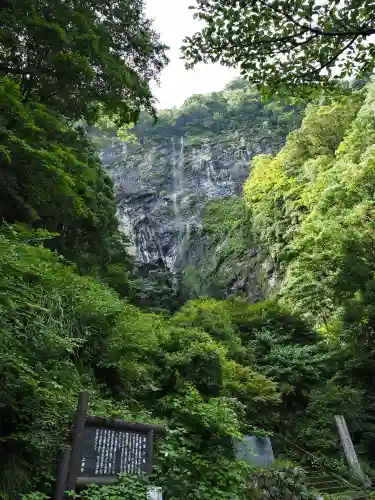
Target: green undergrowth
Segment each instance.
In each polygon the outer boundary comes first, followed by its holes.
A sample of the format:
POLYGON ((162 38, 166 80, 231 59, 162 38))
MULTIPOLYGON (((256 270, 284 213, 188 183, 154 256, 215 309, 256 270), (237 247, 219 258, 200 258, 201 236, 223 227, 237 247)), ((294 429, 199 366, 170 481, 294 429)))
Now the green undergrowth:
MULTIPOLYGON (((169 488, 181 487, 182 481, 192 492, 204 486, 191 480, 196 471, 205 469, 207 473, 220 475, 220 470, 231 468, 238 474, 228 439, 247 430, 246 414, 253 415, 261 424, 260 414, 278 405, 279 397, 276 384, 263 375, 241 357, 240 341, 234 334, 216 338, 196 324, 191 324, 179 315, 169 320, 158 314, 144 312, 122 299, 111 289, 92 278, 78 275, 76 267, 42 246, 48 234, 10 234, 6 232, 0 236, 0 329, 1 335, 0 376, 2 436, 1 443, 1 494, 11 495, 36 489, 48 492, 53 479, 55 458, 59 446, 66 440, 79 392, 84 389, 90 392, 90 413, 124 418, 131 420, 167 422, 174 431, 164 445, 167 449, 163 462, 169 488), (212 463, 217 463, 218 470, 212 467, 212 463)), ((236 481, 229 482, 220 487, 232 491, 236 481)))
POLYGON ((14 494, 38 490, 49 493, 53 482, 55 458, 59 447, 67 438, 78 395, 81 390, 88 390, 90 395, 90 413, 146 422, 161 422, 168 426, 170 433, 157 447, 156 477, 169 498, 240 498, 248 476, 243 464, 234 460, 231 438, 243 434, 272 434, 284 420, 293 425, 304 413, 314 386, 324 393, 326 381, 333 369, 324 369, 323 359, 331 359, 331 354, 318 335, 302 321, 290 315, 272 302, 250 306, 242 299, 224 301, 205 299, 190 301, 171 317, 143 311, 121 298, 115 291, 94 278, 79 275, 75 266, 44 247, 48 234, 38 232, 23 233, 3 231, 0 238, 0 327, 2 346, 0 361, 1 419, 3 423, 1 445, 1 493, 12 499, 14 494))

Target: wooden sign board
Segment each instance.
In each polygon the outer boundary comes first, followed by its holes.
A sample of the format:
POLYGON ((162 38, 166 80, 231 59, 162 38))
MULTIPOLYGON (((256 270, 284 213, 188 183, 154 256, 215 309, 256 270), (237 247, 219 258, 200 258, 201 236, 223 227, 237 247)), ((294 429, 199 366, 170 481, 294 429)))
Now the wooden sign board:
POLYGON ((149 441, 152 437, 149 432, 144 432, 125 430, 113 429, 102 427, 91 427, 85 426, 83 433, 82 440, 81 463, 79 476, 88 478, 92 477, 115 476, 120 473, 137 474, 149 471, 152 466, 152 458, 149 451, 149 441))
POLYGON ((116 483, 118 474, 122 473, 133 474, 148 473, 152 467, 154 433, 163 434, 165 430, 164 426, 153 424, 146 424, 94 416, 87 416, 88 402, 88 393, 81 393, 78 404, 74 426, 72 432, 72 438, 71 447, 63 452, 60 457, 54 494, 54 500, 63 500, 66 491, 94 483, 103 485, 116 483))

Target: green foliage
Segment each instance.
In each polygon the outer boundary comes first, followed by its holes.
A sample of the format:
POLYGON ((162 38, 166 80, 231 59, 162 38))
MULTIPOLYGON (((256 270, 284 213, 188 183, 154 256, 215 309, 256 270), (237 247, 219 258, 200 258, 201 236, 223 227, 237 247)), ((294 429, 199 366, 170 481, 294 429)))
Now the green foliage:
MULTIPOLYGON (((122 477, 118 485, 101 488, 93 486, 72 497, 86 499, 145 498, 148 483, 161 486, 167 498, 233 500, 262 498, 291 499, 310 498, 299 469, 254 470, 235 459, 232 438, 248 433, 267 436, 276 433, 303 441, 307 449, 326 455, 338 453, 332 415, 344 414, 357 442, 366 442, 370 462, 374 439, 373 343, 374 317, 373 192, 374 86, 308 108, 301 129, 292 133, 281 153, 255 158, 243 199, 227 199, 206 204, 201 236, 211 257, 203 275, 195 261, 185 261, 204 279, 227 296, 232 280, 255 277, 253 264, 243 265, 259 247, 270 256, 281 277, 279 300, 249 305, 244 298, 191 300, 177 311, 182 293, 167 276, 147 267, 135 271, 126 249, 127 242, 117 228, 114 190, 82 125, 69 121, 82 118, 98 125, 93 134, 103 134, 101 146, 111 143, 118 125, 126 135, 142 108, 153 114, 153 103, 148 84, 165 65, 164 49, 143 13, 141 0, 111 2, 21 2, 13 1, 0 14, 2 24, 0 74, 0 217, 4 222, 0 232, 0 495, 7 499, 41 500, 51 493, 57 449, 66 442, 79 391, 89 391, 91 414, 149 422, 162 422, 169 428, 166 437, 156 444, 156 465, 150 477, 122 477)), ((300 120, 299 109, 274 98, 261 104, 257 91, 240 80, 232 83, 224 92, 189 98, 180 110, 165 110, 154 129, 147 113, 131 131, 140 143, 132 145, 125 169, 131 170, 144 152, 158 144, 162 148, 184 135, 189 161, 185 169, 198 167, 191 152, 208 141, 230 153, 233 142, 253 141, 250 153, 261 151, 275 152, 300 120)), ((152 169, 144 163, 142 173, 158 186, 165 167, 158 152, 152 169)), ((181 209, 197 215, 201 201, 192 195, 181 209)), ((321 23, 327 6, 318 6, 315 19, 321 23)), ((338 21, 351 6, 335 7, 338 21)), ((254 6, 237 13, 244 20, 254 6)), ((368 68, 372 50, 362 62, 368 68)), ((367 4, 358 15, 366 19, 367 4)), ((261 18, 266 5, 256 11, 261 18)))
MULTIPOLYGON (((136 476, 120 475, 118 483, 114 485, 101 487, 95 484, 92 484, 87 487, 78 494, 72 492, 69 496, 76 500, 121 500, 125 498, 131 500, 147 500, 147 487, 151 484, 148 476, 144 475, 136 476)), ((33 500, 32 498, 25 500, 33 500)))
POLYGON ((245 481, 246 465, 233 461, 233 452, 230 440, 231 436, 240 435, 239 428, 240 423, 236 414, 238 410, 238 403, 228 398, 213 398, 205 402, 196 389, 189 389, 185 395, 177 398, 167 398, 166 404, 171 411, 171 422, 175 429, 162 444, 160 452, 163 459, 155 471, 155 477, 159 484, 163 485, 163 489, 167 498, 205 499, 229 497, 237 499, 242 498, 245 481))
POLYGON ((1 335, 0 380, 2 435, 1 445, 2 475, 0 484, 11 491, 26 491, 30 484, 48 484, 51 480, 51 466, 57 447, 68 431, 68 423, 74 409, 77 393, 83 387, 91 388, 94 401, 96 391, 90 381, 92 374, 89 361, 94 357, 95 344, 106 331, 121 307, 121 303, 110 290, 102 289, 99 283, 76 275, 73 269, 61 263, 50 251, 0 236, 0 267, 1 271, 0 296, 0 331, 1 335))
POLYGON ((22 493, 34 489, 49 492, 57 449, 66 438, 79 391, 85 389, 90 392, 91 413, 147 421, 167 418, 170 428, 183 429, 183 437, 172 434, 175 452, 163 463, 171 475, 163 487, 172 491, 183 474, 186 487, 191 483, 187 470, 212 471, 211 477, 197 479, 197 491, 209 491, 212 486, 219 492, 236 492, 236 481, 243 471, 231 456, 230 436, 239 434, 247 425, 244 415, 253 415, 252 426, 256 425, 255 418, 277 404, 278 400, 275 384, 252 368, 230 358, 228 352, 232 341, 241 346, 232 331, 231 343, 214 333, 221 329, 221 323, 215 323, 209 306, 205 324, 212 334, 194 327, 184 309, 171 322, 158 315, 144 312, 124 302, 112 291, 92 278, 80 276, 58 256, 43 246, 41 233, 23 233, 23 241, 16 234, 11 238, 3 234, 0 240, 0 330, 1 334, 0 385, 2 433, 0 482, 2 494, 22 493), (194 447, 192 452, 181 452, 188 441, 194 447), (224 479, 224 467, 233 471, 224 479), (172 461, 180 471, 174 479, 177 468, 169 468, 172 461), (213 456, 218 463, 214 468, 213 456))
POLYGON ((331 354, 318 334, 308 325, 297 317, 293 316, 275 302, 263 302, 253 305, 249 305, 241 297, 228 300, 231 312, 232 322, 239 333, 243 345, 252 353, 254 368, 278 383, 278 389, 282 398, 282 404, 276 415, 269 416, 269 422, 273 421, 274 429, 281 434, 288 433, 296 437, 295 430, 295 425, 304 414, 309 400, 309 394, 312 389, 320 386, 328 377, 333 375, 335 366, 331 354))
POLYGON ((185 38, 182 49, 189 68, 200 62, 219 62, 227 66, 240 66, 241 74, 260 87, 265 87, 270 95, 274 90, 305 93, 324 86, 329 88, 333 86, 332 78, 344 79, 353 75, 360 79, 372 74, 375 64, 375 47, 369 38, 375 31, 372 15, 375 4, 370 0, 360 3, 360 9, 357 0, 352 0, 342 4, 334 0, 322 3, 317 1, 297 0, 288 3, 287 9, 281 1, 247 3, 242 0, 237 0, 229 3, 224 0, 199 0, 194 8, 196 17, 204 23, 200 31, 191 36, 185 38))
POLYGON ((51 2, 30 0, 7 1, 0 15, 0 23, 3 29, 0 38, 0 76, 14 76, 19 84, 23 102, 31 100, 40 102, 67 117, 77 119, 84 117, 93 122, 101 108, 120 124, 136 121, 142 106, 153 112, 153 100, 148 83, 156 77, 167 61, 165 55, 165 48, 152 28, 151 22, 145 18, 143 1, 137 0, 118 0, 109 4, 103 0, 81 2, 77 0, 67 3, 56 0, 51 2))
POLYGON ((251 174, 245 185, 244 190, 245 199, 252 214, 253 230, 260 233, 261 240, 266 246, 276 263, 287 257, 290 251, 288 245, 298 229, 299 225, 308 215, 311 202, 303 189, 304 182, 315 184, 315 180, 321 172, 323 176, 329 163, 345 132, 346 128, 357 113, 363 99, 363 94, 359 93, 351 98, 344 98, 339 102, 324 106, 309 106, 300 129, 293 132, 289 135, 285 146, 274 159, 271 155, 262 155, 254 158, 251 174))
POLYGON ((252 480, 260 485, 256 488, 262 492, 262 497, 253 496, 255 497, 250 496, 250 498, 269 498, 275 500, 316 500, 316 494, 309 492, 304 483, 305 481, 305 476, 303 470, 297 467, 292 468, 260 469, 252 473, 252 480))
POLYGON ((361 430, 363 414, 362 395, 358 390, 348 387, 344 387, 338 386, 332 383, 328 383, 325 387, 314 389, 310 392, 309 401, 303 419, 297 427, 297 431, 299 440, 304 443, 308 451, 318 452, 327 456, 339 456, 340 448, 337 436, 337 430, 334 418, 335 415, 345 415, 345 419, 352 434, 356 435, 361 430))
POLYGON ((256 89, 241 79, 229 83, 225 90, 202 95, 194 95, 187 99, 181 107, 159 111, 157 124, 153 124, 152 118, 146 114, 142 114, 133 131, 143 147, 151 145, 158 146, 170 145, 170 138, 175 137, 179 139, 184 136, 187 146, 196 147, 204 145, 208 140, 219 146, 230 147, 230 143, 242 136, 246 140, 251 141, 250 145, 254 151, 258 148, 264 147, 275 152, 284 140, 288 132, 300 124, 300 116, 299 112, 303 106, 292 106, 284 100, 270 98, 262 102, 256 89))
MULTIPOLYGON (((82 129, 71 126, 63 117, 58 117, 41 104, 31 102, 23 103, 19 86, 9 79, 1 79, 0 84, 0 141, 2 145, 0 152, 0 175, 3 180, 0 189, 0 218, 11 223, 18 221, 24 222, 32 228, 43 228, 58 235, 49 242, 50 248, 55 249, 84 268, 98 267, 102 269, 111 262, 112 256, 121 246, 123 254, 126 241, 118 235, 117 228, 115 199, 112 184, 107 174, 103 171, 93 148, 82 129)), ((124 254, 121 262, 126 266, 124 254)))
POLYGON ((195 295, 206 295, 222 297, 230 293, 230 288, 235 281, 246 280, 254 269, 253 262, 249 260, 249 247, 251 250, 252 240, 250 218, 242 199, 233 197, 229 197, 216 200, 210 200, 204 204, 203 223, 203 232, 199 236, 200 240, 204 239, 205 243, 204 250, 199 257, 199 261, 194 263, 194 269, 187 264, 183 269, 183 279, 188 289, 195 295))
MULTIPOLYGON (((251 469, 243 463, 234 468, 232 461, 222 458, 222 465, 225 475, 219 470, 210 466, 211 462, 203 457, 189 457, 187 443, 180 431, 176 430, 167 440, 164 444, 161 451, 166 457, 166 462, 170 467, 164 470, 157 467, 151 477, 143 476, 132 476, 120 475, 118 485, 100 487, 96 485, 91 485, 78 494, 71 492, 70 497, 79 500, 118 500, 125 497, 131 500, 147 500, 147 485, 163 484, 163 497, 174 499, 175 498, 193 499, 200 498, 204 500, 214 499, 221 500, 228 497, 238 500, 264 500, 268 498, 275 500, 315 500, 316 495, 308 492, 303 483, 305 478, 301 468, 251 469), (176 456, 176 449, 180 450, 180 454, 176 456), (181 449, 186 453, 181 455, 181 449), (188 467, 187 471, 181 467, 188 467)), ((23 500, 42 500, 46 497, 39 492, 21 496, 23 500)), ((346 500, 349 496, 337 496, 338 499, 346 500)), ((337 498, 329 496, 326 498, 337 498)))
POLYGON ((27 494, 21 496, 22 500, 47 500, 49 497, 46 495, 40 492, 34 492, 27 494))
POLYGON ((185 305, 181 309, 174 317, 174 321, 178 324, 196 326, 201 328, 206 331, 214 337, 221 341, 228 341, 233 340, 235 331, 232 324, 229 311, 225 303, 209 298, 207 299, 203 299, 190 301, 185 305))
POLYGON ((177 278, 163 268, 146 264, 139 264, 132 273, 132 288, 131 297, 134 304, 142 308, 155 312, 162 312, 169 313, 175 311, 180 306, 183 301, 181 292, 176 284, 177 278))
MULTIPOLYGON (((285 432, 297 439, 302 431, 296 425, 300 420, 303 428, 310 426, 314 417, 309 417, 313 402, 314 391, 324 387, 327 380, 334 375, 337 368, 334 353, 330 351, 318 333, 302 320, 293 316, 274 302, 266 302, 250 305, 242 298, 232 298, 225 302, 212 299, 203 299, 190 301, 172 318, 172 322, 181 325, 198 327, 208 332, 227 346, 229 355, 234 360, 225 367, 226 373, 231 373, 235 382, 226 381, 226 387, 242 402, 246 404, 247 421, 259 425, 264 419, 263 412, 251 407, 250 400, 261 402, 261 390, 266 401, 270 402, 270 387, 265 386, 257 372, 275 381, 282 399, 282 405, 274 411, 270 409, 267 419, 268 428, 283 434, 285 432)), ((345 411, 340 409, 338 396, 332 403, 333 411, 345 411)), ((313 436, 306 434, 306 439, 311 439, 311 446, 315 451, 313 436)), ((326 413, 327 418, 333 418, 334 413, 326 413)), ((332 433, 333 420, 329 428, 332 433)))
POLYGON ((311 108, 306 117, 300 130, 291 134, 284 149, 274 158, 257 158, 254 163, 254 169, 245 187, 245 198, 253 213, 253 228, 285 274, 282 292, 285 302, 295 310, 325 322, 339 306, 361 287, 366 275, 371 275, 371 267, 363 253, 371 250, 371 232, 366 226, 366 214, 371 205, 370 196, 365 179, 371 174, 371 134, 373 89, 372 84, 363 91, 326 106, 311 108), (368 153, 363 139, 358 147, 362 149, 361 160, 352 157, 357 145, 353 141, 353 127, 360 128, 365 127, 368 140, 368 153), (361 168, 356 168, 356 161, 360 162, 361 168))
POLYGON ((313 450, 328 454, 335 453, 334 434, 331 417, 336 412, 344 414, 348 420, 356 443, 361 443, 372 461, 374 395, 373 390, 373 305, 374 299, 373 216, 374 83, 370 82, 363 90, 317 105, 309 106, 300 129, 290 134, 284 147, 274 158, 270 155, 257 157, 253 160, 253 169, 245 186, 244 197, 252 216, 252 230, 254 237, 271 257, 280 275, 278 299, 283 308, 303 317, 315 326, 329 343, 329 357, 320 347, 306 346, 305 357, 301 357, 303 350, 294 353, 296 346, 289 342, 277 348, 278 354, 273 363, 276 368, 263 372, 267 376, 281 376, 288 381, 288 371, 293 366, 302 368, 308 387, 313 388, 303 417, 298 424, 298 433, 313 450), (325 386, 314 385, 322 378, 327 381, 333 376, 332 382, 325 386), (353 401, 352 407, 341 407, 342 398, 353 401), (324 429, 318 436, 317 429, 324 429))

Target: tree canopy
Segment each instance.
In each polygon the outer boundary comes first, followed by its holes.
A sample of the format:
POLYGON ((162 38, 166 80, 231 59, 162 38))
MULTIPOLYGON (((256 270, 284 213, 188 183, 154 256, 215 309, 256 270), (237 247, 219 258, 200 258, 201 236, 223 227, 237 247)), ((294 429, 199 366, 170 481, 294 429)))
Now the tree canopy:
POLYGON ((29 227, 45 229, 55 234, 55 238, 49 242, 50 248, 56 249, 70 259, 84 266, 105 265, 109 263, 113 241, 120 238, 117 228, 118 223, 115 216, 116 208, 112 182, 107 174, 102 168, 93 147, 83 129, 71 126, 65 118, 57 116, 40 103, 30 102, 22 103, 19 85, 10 79, 5 78, 0 81, 1 114, 0 119, 0 200, 0 218, 9 223, 21 222, 29 224, 29 227))
POLYGON ((369 0, 363 1, 353 0, 342 2, 331 0, 323 2, 308 0, 253 0, 197 0, 197 5, 194 9, 196 17, 206 24, 198 33, 184 39, 183 51, 188 66, 192 67, 199 62, 219 62, 227 66, 239 66, 242 75, 254 83, 269 89, 297 88, 301 90, 327 84, 332 77, 344 78, 353 76, 360 78, 371 73, 375 65, 375 44, 368 38, 375 33, 374 1, 369 0))
POLYGON ((153 112, 154 101, 148 83, 157 77, 166 62, 165 48, 152 28, 151 21, 145 18, 143 0, 117 0, 113 2, 98 0, 62 2, 58 0, 5 0, 0 11, 0 22, 2 29, 0 40, 0 76, 14 76, 19 82, 23 100, 36 100, 66 116, 75 119, 85 118, 90 121, 97 115, 99 103, 106 113, 114 116, 119 124, 135 121, 142 106, 153 112))

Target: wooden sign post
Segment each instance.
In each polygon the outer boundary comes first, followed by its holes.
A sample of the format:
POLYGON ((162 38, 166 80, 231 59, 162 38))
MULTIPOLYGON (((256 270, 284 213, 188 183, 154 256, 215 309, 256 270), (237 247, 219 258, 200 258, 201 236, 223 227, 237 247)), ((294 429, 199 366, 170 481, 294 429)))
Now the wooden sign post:
POLYGON ((54 495, 54 500, 63 500, 64 492, 93 483, 104 485, 117 483, 117 477, 119 473, 137 474, 149 472, 152 468, 154 433, 163 434, 166 429, 161 425, 138 423, 87 415, 88 403, 88 393, 81 393, 78 403, 76 416, 72 432, 72 439, 71 450, 66 450, 60 459, 54 495))
POLYGON ((75 421, 72 433, 72 446, 69 467, 67 481, 67 490, 74 490, 79 469, 80 461, 82 439, 85 425, 87 412, 88 408, 89 396, 87 392, 82 392, 79 397, 75 421))
POLYGON ((76 478, 77 487, 92 483, 105 484, 111 484, 116 482, 118 473, 138 474, 148 472, 152 469, 153 441, 154 430, 147 424, 125 422, 120 420, 104 419, 97 417, 87 417, 81 445, 81 457, 80 468, 76 478))
POLYGON ((67 489, 67 478, 69 470, 69 465, 71 453, 71 446, 60 450, 58 460, 57 475, 56 480, 53 497, 53 500, 61 500, 64 496, 65 492, 67 489))
POLYGON ((345 419, 342 415, 336 415, 335 418, 336 424, 339 432, 340 438, 344 451, 347 460, 350 468, 355 476, 365 485, 365 477, 360 465, 349 433, 345 419))

